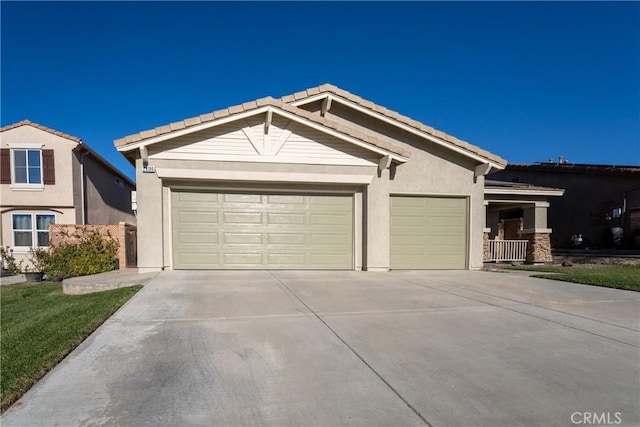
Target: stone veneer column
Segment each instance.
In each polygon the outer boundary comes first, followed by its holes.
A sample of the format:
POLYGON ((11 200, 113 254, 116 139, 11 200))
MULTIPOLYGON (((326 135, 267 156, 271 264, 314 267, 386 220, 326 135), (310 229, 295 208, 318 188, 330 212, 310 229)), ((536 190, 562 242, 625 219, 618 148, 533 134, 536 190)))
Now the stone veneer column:
POLYGON ((485 229, 484 233, 483 234, 483 262, 489 262, 491 258, 489 240, 490 229, 485 229))
POLYGON ((544 263, 553 261, 551 252, 550 237, 550 233, 524 232, 526 233, 521 233, 521 239, 528 240, 526 258, 525 263, 544 263))

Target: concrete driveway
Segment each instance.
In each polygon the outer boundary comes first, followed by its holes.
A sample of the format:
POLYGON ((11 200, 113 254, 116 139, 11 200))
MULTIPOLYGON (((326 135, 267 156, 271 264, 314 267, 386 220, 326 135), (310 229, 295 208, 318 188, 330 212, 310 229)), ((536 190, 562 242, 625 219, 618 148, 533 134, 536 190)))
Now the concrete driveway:
POLYGON ((380 273, 344 272, 202 272, 168 271, 160 274, 2 417, 2 426, 72 426, 117 425, 146 426, 221 425, 353 425, 513 426, 522 425, 566 426, 595 424, 640 425, 640 293, 528 278, 524 275, 480 272, 402 272, 380 273))

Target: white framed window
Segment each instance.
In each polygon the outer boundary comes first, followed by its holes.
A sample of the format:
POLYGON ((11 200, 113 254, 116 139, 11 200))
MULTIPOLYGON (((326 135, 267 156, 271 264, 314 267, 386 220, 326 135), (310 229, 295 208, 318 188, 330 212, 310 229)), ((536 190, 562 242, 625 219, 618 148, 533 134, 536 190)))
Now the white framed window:
POLYGON ((12 216, 12 223, 13 245, 16 248, 25 250, 31 247, 49 247, 49 225, 55 223, 55 214, 14 213, 12 216))
POLYGON ((42 157, 42 150, 38 149, 13 149, 13 183, 17 184, 36 185, 43 185, 42 157))

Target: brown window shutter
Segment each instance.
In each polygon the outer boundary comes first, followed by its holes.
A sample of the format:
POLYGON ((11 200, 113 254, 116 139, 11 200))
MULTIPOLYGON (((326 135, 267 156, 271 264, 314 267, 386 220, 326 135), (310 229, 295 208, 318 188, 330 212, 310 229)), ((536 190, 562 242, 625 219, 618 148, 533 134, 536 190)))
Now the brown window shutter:
POLYGON ((54 150, 50 149, 42 149, 43 169, 43 183, 46 185, 50 185, 55 184, 55 169, 54 154, 54 150))
POLYGON ((0 184, 11 184, 11 172, 10 153, 10 149, 0 149, 0 184))

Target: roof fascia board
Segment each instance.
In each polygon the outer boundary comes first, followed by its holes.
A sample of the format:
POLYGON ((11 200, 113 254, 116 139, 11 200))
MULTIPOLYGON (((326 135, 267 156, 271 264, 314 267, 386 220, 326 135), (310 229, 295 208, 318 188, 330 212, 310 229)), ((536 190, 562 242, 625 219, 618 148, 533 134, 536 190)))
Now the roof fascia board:
POLYGON ((330 98, 334 102, 338 102, 348 106, 358 111, 397 127, 428 140, 432 142, 466 156, 481 163, 489 163, 493 169, 499 170, 503 170, 505 167, 486 158, 475 154, 456 146, 452 143, 444 141, 425 132, 414 128, 396 120, 388 117, 384 115, 361 106, 353 102, 327 93, 316 95, 310 97, 292 102, 290 104, 297 107, 326 97, 330 98))
POLYGON ((520 195, 543 196, 563 196, 565 190, 561 189, 551 189, 547 190, 535 189, 494 188, 493 188, 484 188, 484 194, 501 195, 520 195))
POLYGON ((512 205, 515 207, 525 205, 530 205, 540 207, 549 207, 549 203, 538 200, 519 199, 515 198, 513 199, 485 199, 484 204, 485 206, 493 204, 498 205, 512 205))
POLYGON ((243 119, 269 111, 319 131, 325 133, 383 156, 388 155, 394 160, 401 163, 405 162, 409 159, 379 147, 374 146, 309 120, 273 106, 264 106, 259 108, 214 120, 164 134, 118 148, 119 152, 127 152, 144 147, 210 128, 243 119))
POLYGON ((308 104, 318 100, 326 99, 330 99, 333 101, 334 97, 329 93, 323 92, 325 93, 321 93, 314 95, 310 96, 306 98, 300 99, 289 103, 290 105, 298 107, 302 105, 308 104))

